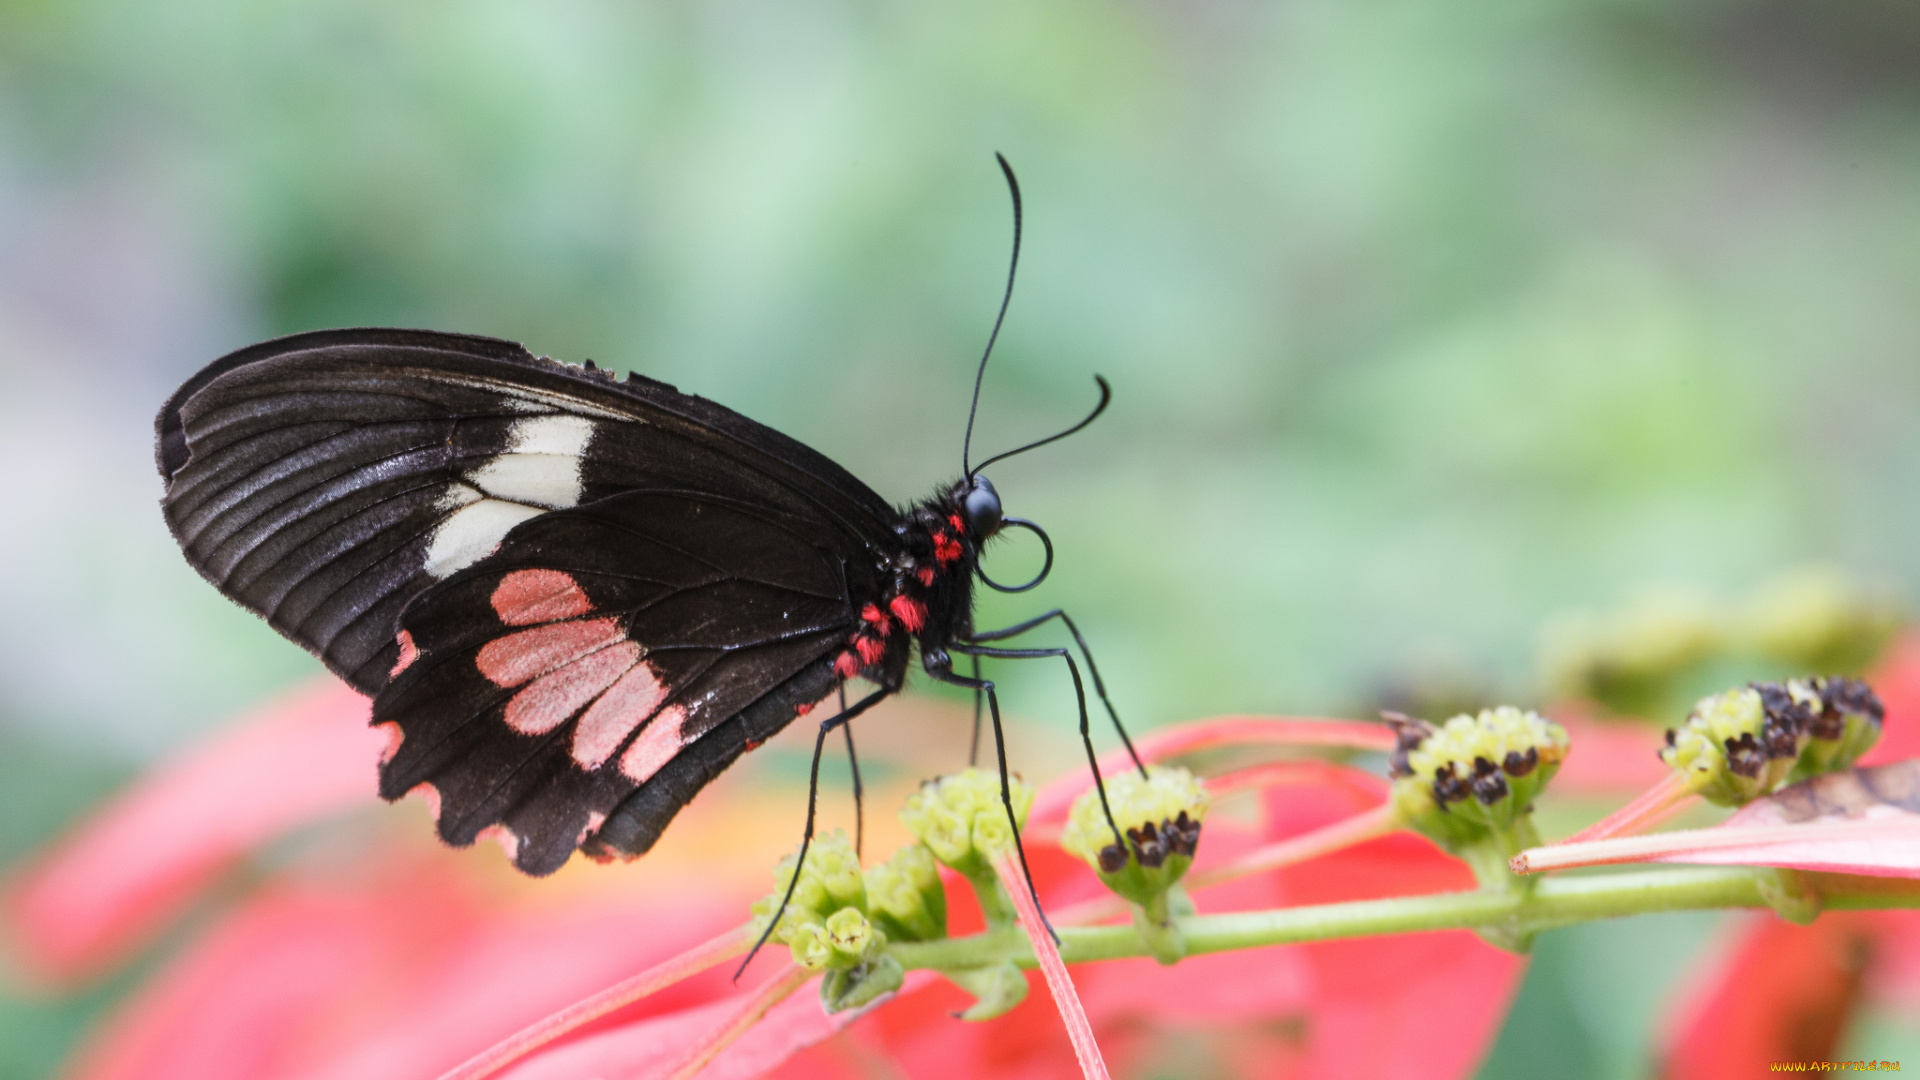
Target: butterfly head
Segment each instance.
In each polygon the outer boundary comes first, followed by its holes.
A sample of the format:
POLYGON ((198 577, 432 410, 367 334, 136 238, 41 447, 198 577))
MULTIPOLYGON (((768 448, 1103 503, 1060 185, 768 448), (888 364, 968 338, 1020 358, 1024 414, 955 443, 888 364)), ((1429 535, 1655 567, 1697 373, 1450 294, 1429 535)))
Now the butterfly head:
POLYGON ((1000 530, 1003 520, 1001 501, 993 485, 983 476, 976 475, 962 480, 954 493, 969 534, 977 543, 993 536, 1000 530))

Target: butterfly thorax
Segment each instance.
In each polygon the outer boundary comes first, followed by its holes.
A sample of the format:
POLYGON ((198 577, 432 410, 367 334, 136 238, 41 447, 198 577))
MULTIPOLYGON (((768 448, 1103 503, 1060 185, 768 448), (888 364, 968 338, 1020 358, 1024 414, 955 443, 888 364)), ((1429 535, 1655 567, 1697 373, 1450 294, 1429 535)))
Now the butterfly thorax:
POLYGON ((835 674, 844 679, 860 675, 893 689, 903 683, 913 643, 917 642, 924 657, 944 656, 949 645, 971 633, 973 580, 984 530, 997 524, 997 511, 991 521, 967 512, 967 494, 982 487, 991 492, 984 479, 962 479, 902 512, 893 526, 900 545, 884 565, 884 594, 861 604, 860 623, 835 664, 835 674))

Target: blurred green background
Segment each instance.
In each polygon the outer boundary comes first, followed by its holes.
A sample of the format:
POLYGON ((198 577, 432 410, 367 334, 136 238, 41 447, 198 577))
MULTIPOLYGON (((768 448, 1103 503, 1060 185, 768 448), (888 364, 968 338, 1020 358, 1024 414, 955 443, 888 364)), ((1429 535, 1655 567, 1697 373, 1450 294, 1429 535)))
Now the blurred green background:
MULTIPOLYGON (((1041 593, 988 600, 983 623, 1059 603, 1079 618, 1125 712, 1143 726, 1222 711, 1353 712, 1411 673, 1444 669, 1533 703, 1539 628, 1560 611, 1606 607, 1662 583, 1736 597, 1787 565, 1823 561, 1911 596, 1920 564, 1920 7, 1894 0, 1560 0, 1471 4, 984 1, 970 4, 248 3, 232 0, 0 0, 0 830, 0 863, 22 855, 143 763, 317 665, 216 595, 179 558, 157 514, 150 417, 178 381, 219 354, 262 337, 334 325, 411 324, 505 336, 562 359, 631 367, 713 398, 814 445, 902 502, 956 473, 969 384, 1002 285, 1010 222, 994 150, 1020 169, 1028 217, 1019 291, 985 386, 976 445, 991 451, 1063 426, 1091 404, 1096 370, 1114 383, 1114 407, 1084 435, 994 469, 1009 511, 1045 524, 1061 560, 1041 593)), ((1661 998, 1712 919, 1638 921, 1548 935, 1486 1076, 1617 1077, 1641 1072, 1661 998)), ((112 988, 75 1003, 0 999, 0 1077, 49 1072, 112 988)), ((1057 672, 1004 671, 1015 711, 1064 723, 1072 700, 1057 672)), ((1920 1058, 1920 1038, 1870 1017, 1846 1057, 1920 1058)))

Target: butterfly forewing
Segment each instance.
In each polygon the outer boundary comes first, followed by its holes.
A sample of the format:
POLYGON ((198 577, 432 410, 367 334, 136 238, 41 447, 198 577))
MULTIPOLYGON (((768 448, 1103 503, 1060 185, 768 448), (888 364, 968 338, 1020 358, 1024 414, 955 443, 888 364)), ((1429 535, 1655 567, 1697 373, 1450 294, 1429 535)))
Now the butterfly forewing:
POLYGON ((598 846, 636 855, 695 790, 758 735, 730 736, 713 730, 757 707, 758 726, 775 730, 831 687, 831 663, 857 621, 855 597, 875 595, 877 587, 866 564, 847 565, 817 524, 714 496, 680 491, 633 491, 575 509, 544 514, 514 529, 496 552, 420 595, 401 616, 398 670, 375 704, 375 721, 397 725, 399 742, 382 769, 382 792, 390 799, 430 784, 443 838, 462 845, 496 826, 522 869, 538 874, 556 868, 638 789, 655 788, 632 802, 618 837, 598 846), (689 762, 663 777, 665 766, 685 755, 689 762))
POLYGON ((483 559, 517 524, 634 489, 682 490, 733 500, 801 523, 825 547, 863 564, 890 541, 891 510, 879 497, 820 454, 726 409, 648 379, 625 381, 536 358, 517 345, 488 339, 417 331, 353 330, 300 335, 245 349, 211 365, 179 390, 158 418, 158 462, 169 487, 162 505, 189 560, 222 591, 268 620, 364 693, 378 693, 399 656, 394 630, 401 609, 422 591, 483 559))

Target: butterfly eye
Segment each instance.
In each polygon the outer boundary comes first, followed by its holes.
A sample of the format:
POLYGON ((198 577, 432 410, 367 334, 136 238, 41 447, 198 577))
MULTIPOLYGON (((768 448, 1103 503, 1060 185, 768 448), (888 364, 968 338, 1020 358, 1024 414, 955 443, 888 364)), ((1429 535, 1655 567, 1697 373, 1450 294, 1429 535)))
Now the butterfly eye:
POLYGON ((989 481, 983 477, 973 477, 971 489, 965 495, 963 507, 969 533, 978 541, 991 536, 999 530, 1002 520, 1002 508, 998 495, 989 481))

